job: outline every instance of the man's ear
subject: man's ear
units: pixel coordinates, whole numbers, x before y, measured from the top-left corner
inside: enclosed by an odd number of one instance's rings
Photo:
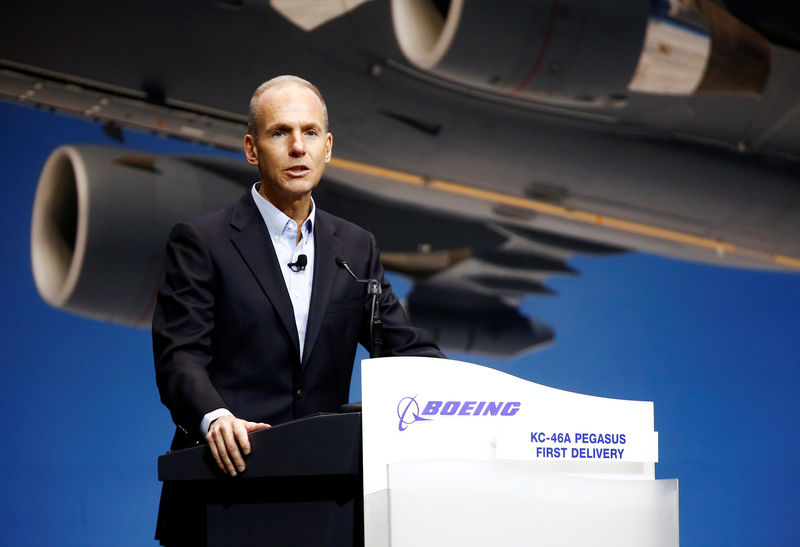
[[[258,165],[257,150],[253,136],[249,134],[244,135],[243,147],[247,162],[252,165]]]
[[[332,145],[333,139],[331,133],[327,133],[326,137],[325,156],[325,163],[327,163],[331,160],[332,154]]]

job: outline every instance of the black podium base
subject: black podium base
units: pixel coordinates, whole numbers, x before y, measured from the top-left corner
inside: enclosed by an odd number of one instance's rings
[[[159,538],[164,546],[182,545],[223,547],[268,546],[313,546],[340,547],[363,546],[363,491],[361,469],[361,443],[360,414],[314,416],[251,434],[252,452],[246,473],[234,478],[221,476],[209,460],[207,447],[203,446],[168,453],[159,459],[159,478],[165,482],[159,519]]]

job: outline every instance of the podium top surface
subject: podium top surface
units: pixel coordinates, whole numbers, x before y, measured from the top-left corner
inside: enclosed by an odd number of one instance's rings
[[[250,434],[251,452],[246,461],[247,469],[240,475],[241,479],[313,476],[348,475],[359,475],[361,467],[361,413],[323,414],[306,417]],[[168,452],[158,458],[158,479],[164,481],[214,480],[225,476],[218,468],[207,445],[203,444],[190,448]]]

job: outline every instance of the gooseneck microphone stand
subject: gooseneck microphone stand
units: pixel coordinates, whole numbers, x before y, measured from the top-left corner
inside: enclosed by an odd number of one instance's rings
[[[370,335],[370,358],[382,357],[382,322],[380,318],[380,312],[377,299],[381,292],[381,287],[379,282],[375,279],[361,280],[353,273],[344,257],[338,256],[334,258],[338,267],[348,272],[356,282],[367,284],[367,294],[372,296],[371,308]]]
[[[372,296],[371,311],[370,334],[370,358],[382,357],[382,323],[380,316],[379,308],[377,304],[377,298],[381,293],[381,288],[379,283],[374,279],[370,279],[367,284],[367,294]]]

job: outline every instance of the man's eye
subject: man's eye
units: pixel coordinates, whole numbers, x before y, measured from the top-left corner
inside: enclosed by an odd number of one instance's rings
[[[317,132],[313,130],[308,130],[307,132],[306,130],[306,135],[311,136],[316,136],[317,134]]]
[[[277,130],[272,133],[273,138],[274,137],[279,137],[285,135],[285,132],[280,130]]]

